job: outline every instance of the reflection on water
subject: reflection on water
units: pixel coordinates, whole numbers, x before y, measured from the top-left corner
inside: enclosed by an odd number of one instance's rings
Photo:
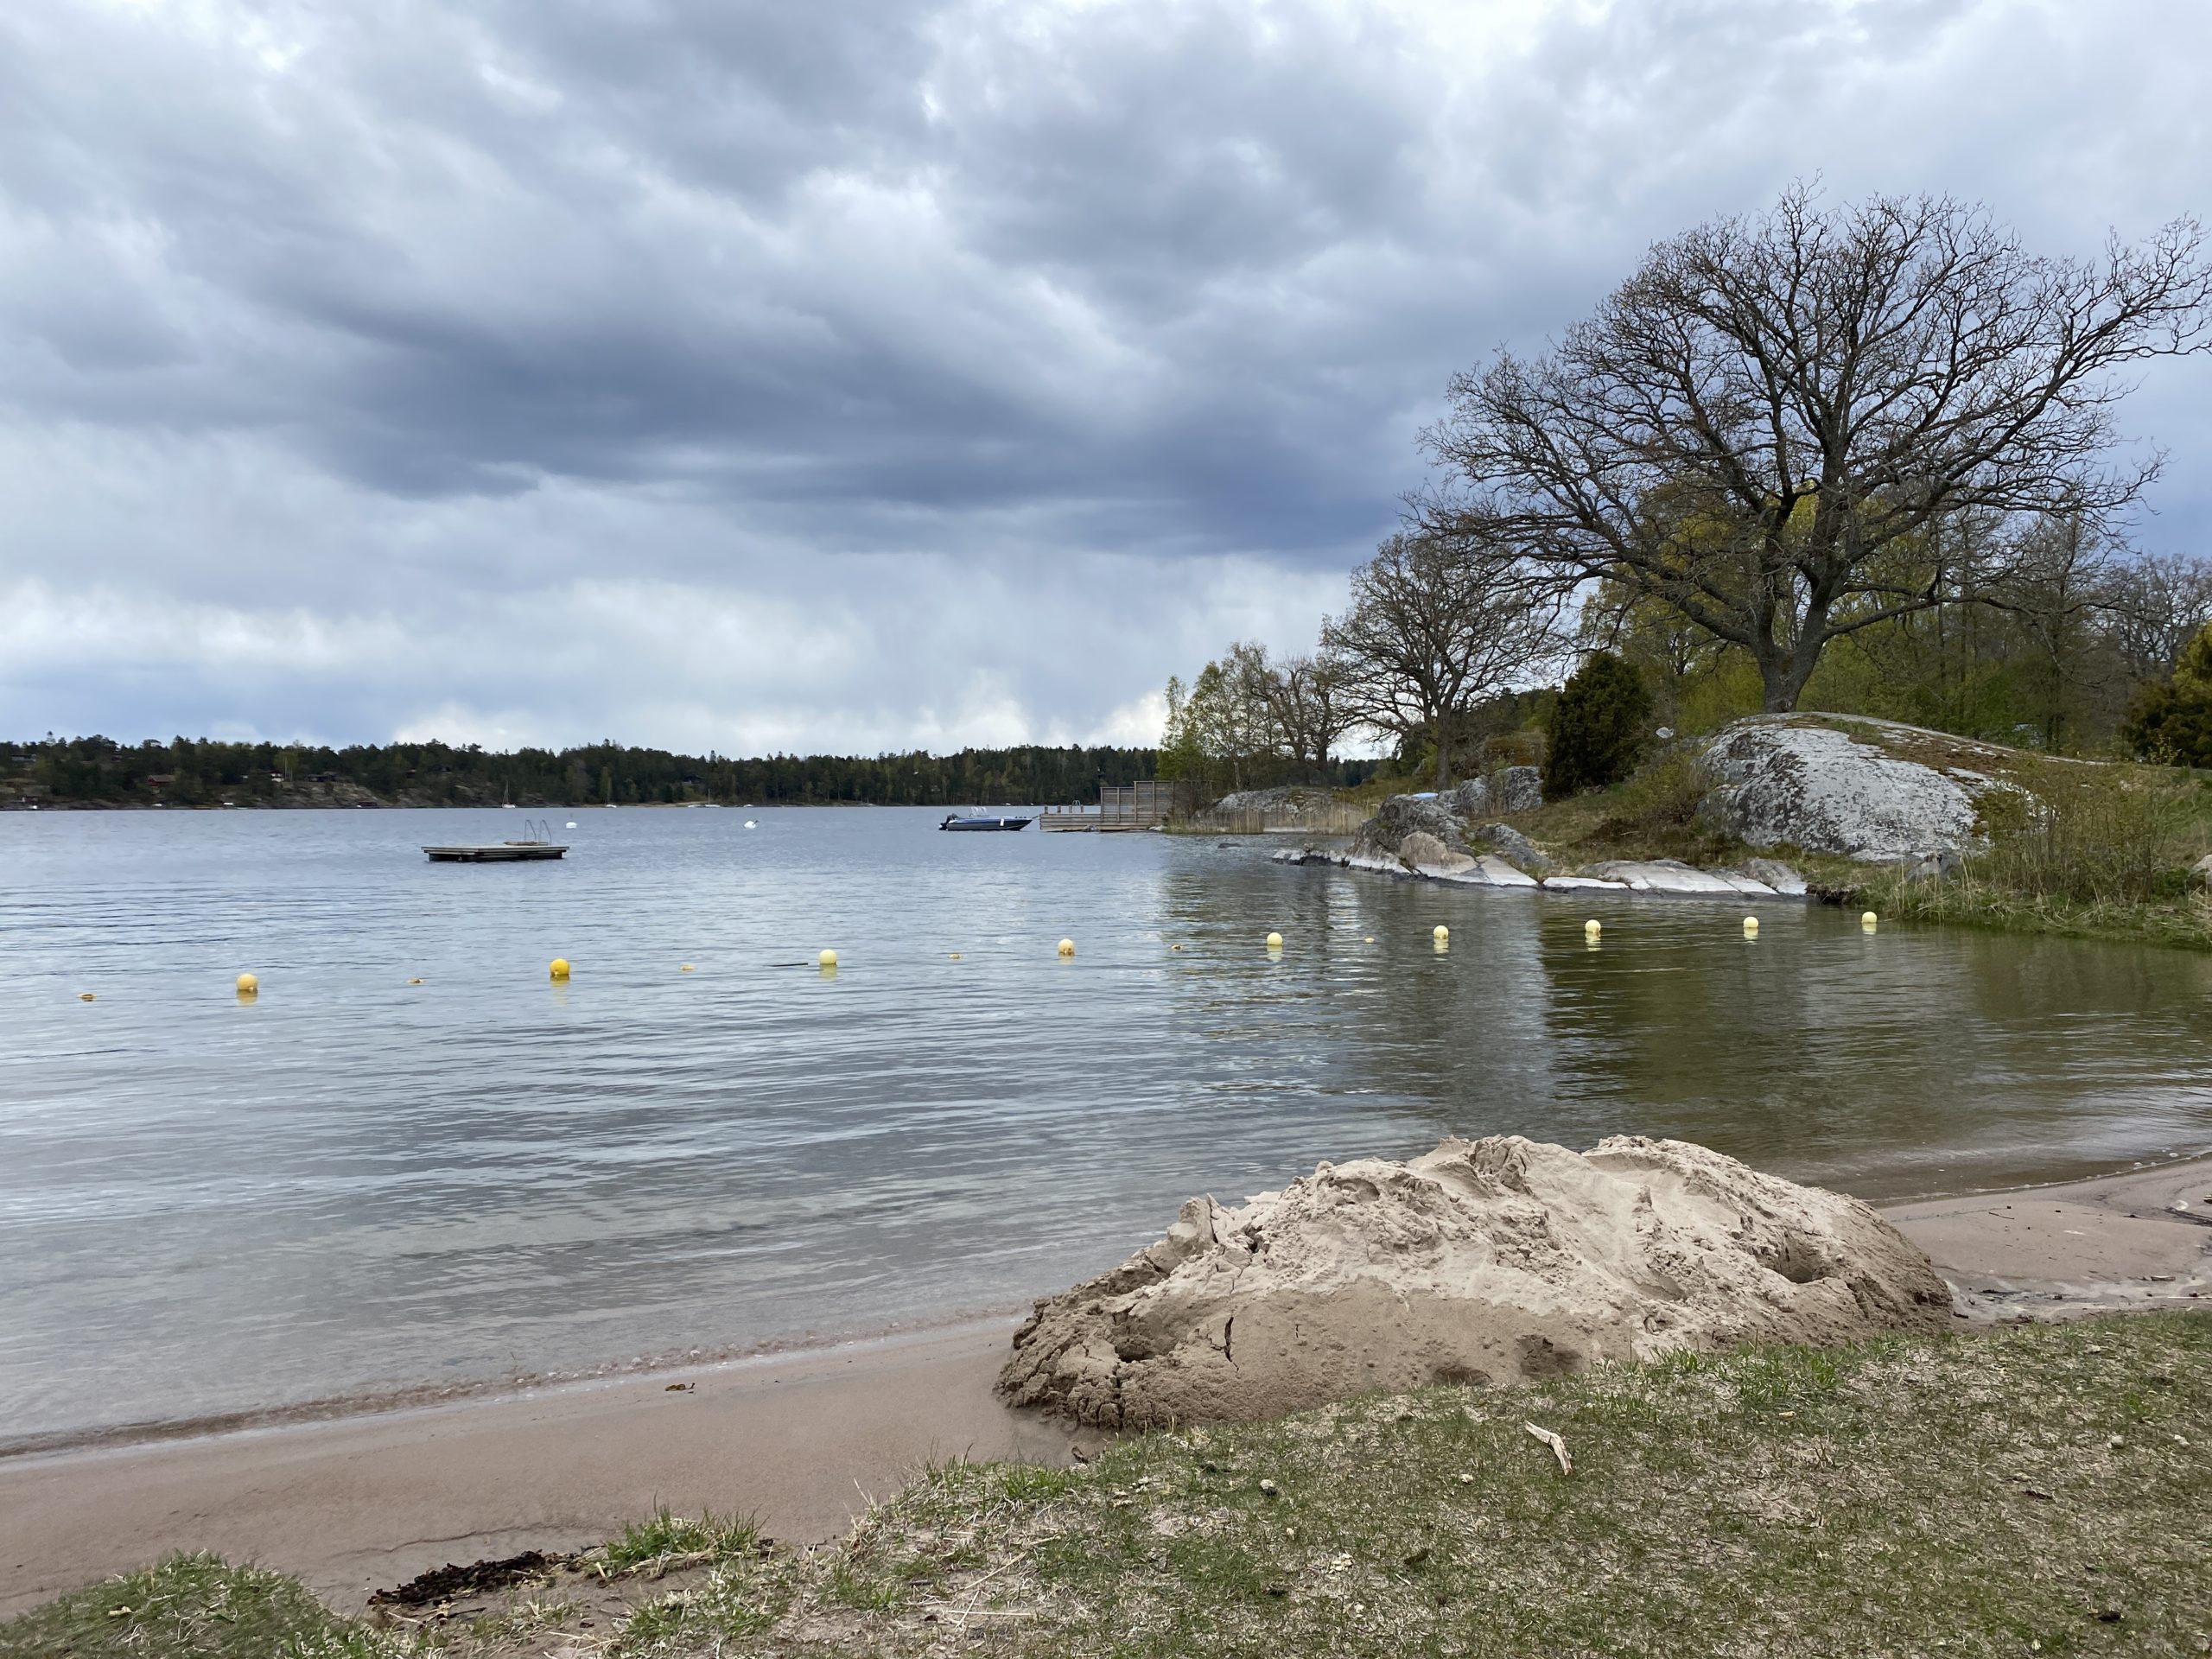
[[[1620,1131],[1692,1137],[1778,1172],[1878,1197],[2054,1175],[2200,1147],[2212,1139],[2212,960],[2183,953],[1887,927],[1871,938],[1838,912],[1772,907],[1754,942],[1721,906],[1456,891],[1266,862],[1267,846],[1126,836],[939,836],[921,810],[578,812],[569,861],[525,867],[429,866],[419,843],[505,832],[496,815],[458,813],[0,816],[0,1437],[872,1327],[1014,1302],[1096,1269],[1156,1231],[1189,1192],[1240,1197],[1326,1158],[1414,1153],[1444,1135],[1515,1132],[1581,1145]],[[263,991],[241,1005],[230,982],[250,968]],[[565,987],[545,977],[556,954],[576,963]]]

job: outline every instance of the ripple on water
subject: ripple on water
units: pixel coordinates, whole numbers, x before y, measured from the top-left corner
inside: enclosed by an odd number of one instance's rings
[[[1726,906],[1459,891],[1268,863],[1267,849],[1153,836],[942,837],[925,810],[580,812],[569,861],[522,867],[429,866],[419,843],[484,833],[483,813],[0,814],[0,1418],[17,1435],[836,1333],[1014,1304],[1095,1271],[1156,1232],[1190,1192],[1242,1197],[1329,1157],[1411,1154],[1446,1134],[1521,1133],[1581,1145],[1620,1131],[1687,1136],[1784,1173],[1883,1196],[2064,1173],[2201,1147],[2212,1138],[2211,963],[2183,953],[1887,927],[1870,937],[1837,912],[1777,907],[1751,943]],[[250,968],[264,988],[242,1007],[230,983]],[[545,977],[556,954],[576,964],[565,986]]]

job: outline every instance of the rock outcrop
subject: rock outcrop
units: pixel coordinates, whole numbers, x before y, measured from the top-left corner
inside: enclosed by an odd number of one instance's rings
[[[1326,813],[1338,804],[1332,791],[1317,786],[1291,785],[1232,792],[1221,798],[1207,810],[1219,814],[1262,813],[1291,820]]]
[[[1764,880],[1739,871],[1702,871],[1675,859],[1657,859],[1646,861],[1607,861],[1587,866],[1587,875],[1621,885],[1634,892],[1717,896],[1739,895],[1754,898],[1783,897],[1783,891]],[[1802,896],[1807,889],[1802,879],[1796,881],[1796,893]]]
[[[1714,785],[1700,806],[1700,816],[1753,847],[1789,846],[1869,861],[1897,862],[1969,851],[1979,844],[1982,801],[1994,791],[2026,792],[1969,762],[2002,763],[2005,751],[1893,722],[1859,719],[1828,725],[1788,715],[1738,720],[1724,728],[1706,746],[1704,761]]]
[[[1531,841],[1514,827],[1498,822],[1476,825],[1467,832],[1471,841],[1488,846],[1518,869],[1540,877],[1551,870],[1554,862]]]
[[[1414,844],[1415,856],[1432,856],[1431,847],[1463,856],[1469,855],[1459,819],[1445,803],[1434,797],[1393,796],[1359,829],[1349,850],[1348,861],[1355,868],[1409,871],[1417,867],[1404,861],[1408,837],[1421,835],[1428,841]]]
[[[1532,810],[1541,804],[1541,775],[1539,769],[1530,765],[1503,767],[1485,778],[1470,779],[1459,785],[1448,797],[1454,809],[1463,815],[1471,817],[1487,812],[1514,813]]]
[[[1946,1328],[1952,1299],[1924,1254],[1859,1201],[1777,1179],[1690,1143],[1617,1135],[1585,1154],[1514,1136],[1447,1142],[1407,1163],[1368,1159],[1332,1166],[1230,1209],[1204,1197],[1188,1200],[1168,1235],[1105,1275],[1041,1302],[1017,1335],[998,1386],[1012,1401],[1111,1429],[1266,1418],[1375,1388],[1403,1389],[1445,1380],[1500,1384],[1682,1349],[1711,1350],[1748,1339],[1830,1344],[1887,1331]]]

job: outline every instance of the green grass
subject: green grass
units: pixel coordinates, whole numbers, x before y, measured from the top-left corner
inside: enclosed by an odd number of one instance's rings
[[[296,1580],[257,1568],[229,1566],[210,1554],[181,1554],[141,1571],[105,1580],[0,1624],[0,1659],[271,1659],[305,1650],[338,1659],[359,1628],[335,1618]]]
[[[750,1518],[715,1518],[710,1512],[696,1520],[674,1516],[664,1507],[644,1522],[630,1523],[621,1534],[587,1556],[592,1568],[602,1577],[643,1572],[657,1575],[675,1568],[718,1561],[758,1550],[759,1528]]]
[[[953,1463],[928,1469],[832,1550],[735,1549],[632,1614],[607,1646],[567,1649],[495,1621],[405,1638],[334,1622],[286,1580],[195,1558],[82,1592],[0,1629],[0,1654],[364,1659],[432,1652],[518,1659],[526,1653],[607,1651],[620,1659],[948,1653],[1137,1659],[1217,1656],[1481,1656],[2180,1655],[2212,1649],[2212,1317],[2162,1313],[1825,1350],[1762,1348],[1605,1368],[1513,1391],[1446,1387],[1361,1400],[1268,1424],[1165,1432],[1113,1446],[1084,1468]],[[1564,1435],[1575,1470],[1563,1476],[1526,1421]],[[114,1605],[131,1605],[137,1637],[127,1643]]]

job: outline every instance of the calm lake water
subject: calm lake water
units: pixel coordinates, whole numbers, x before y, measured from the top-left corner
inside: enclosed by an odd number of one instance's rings
[[[1613,1131],[1689,1137],[1782,1173],[1881,1198],[2074,1173],[2212,1144],[2212,959],[2184,953],[1886,926],[1872,938],[1836,911],[1770,905],[1751,944],[1732,905],[1463,891],[1268,862],[1274,843],[1131,836],[939,836],[930,810],[575,810],[567,861],[522,867],[431,866],[419,844],[518,834],[518,812],[0,814],[0,1439],[872,1330],[1009,1306],[1103,1268],[1160,1231],[1190,1192],[1238,1198],[1329,1159],[1415,1154],[1445,1135],[1514,1132],[1583,1147]],[[231,982],[249,969],[264,988],[242,1007]]]

